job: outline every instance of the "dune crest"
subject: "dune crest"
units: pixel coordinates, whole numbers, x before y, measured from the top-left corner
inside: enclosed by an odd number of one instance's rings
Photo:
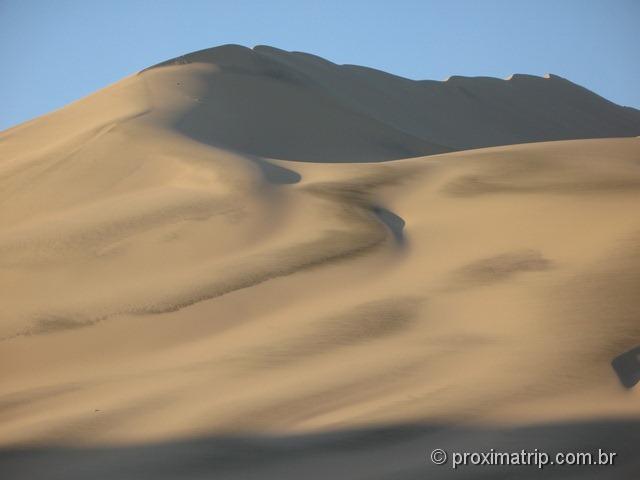
[[[261,46],[251,49],[235,45],[227,45],[193,53],[165,62],[145,71],[151,82],[173,76],[178,87],[198,104],[182,116],[176,116],[175,124],[183,133],[206,143],[260,156],[301,161],[342,162],[369,162],[427,155],[467,149],[540,141],[628,136],[640,133],[640,112],[615,105],[599,96],[556,75],[545,77],[515,74],[506,81],[494,78],[452,76],[444,82],[430,81],[414,81],[369,68],[350,65],[337,65],[316,56]],[[181,75],[191,78],[196,71],[200,82],[198,87],[180,81]],[[178,69],[171,73],[163,68]]]

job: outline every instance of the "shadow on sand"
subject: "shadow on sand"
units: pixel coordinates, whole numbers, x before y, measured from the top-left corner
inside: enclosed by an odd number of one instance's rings
[[[541,478],[626,479],[636,478],[640,470],[640,457],[637,451],[640,438],[640,421],[611,421],[557,424],[518,428],[457,428],[440,425],[399,425],[303,435],[273,436],[220,436],[132,446],[101,448],[71,448],[47,447],[0,450],[0,470],[2,478],[14,480],[69,480],[218,479],[222,480],[277,479],[349,479],[403,480],[432,478],[481,479],[537,479]],[[558,452],[591,452],[595,463],[598,458],[598,449],[617,453],[613,465],[568,466],[548,465],[541,469],[535,465],[479,465],[452,467],[452,452],[490,452],[492,448],[498,452],[543,451],[552,457]],[[445,465],[433,465],[428,455],[436,447],[445,450],[450,455]]]
[[[615,371],[624,387],[629,389],[635,386],[640,380],[640,345],[614,358],[611,363],[612,367]]]

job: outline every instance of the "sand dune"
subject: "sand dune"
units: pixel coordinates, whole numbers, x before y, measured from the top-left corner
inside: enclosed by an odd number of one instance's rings
[[[557,76],[512,75],[510,79],[450,77],[447,81],[413,81],[368,68],[348,65],[339,66],[313,55],[260,46],[250,49],[235,44],[196,52],[165,62],[146,71],[144,75],[154,97],[172,98],[168,121],[181,132],[203,142],[261,156],[299,161],[366,162],[412,157],[465,149],[539,141],[640,135],[640,112],[616,105],[583,88]]]
[[[474,446],[487,437],[520,450],[525,444],[573,451],[603,439],[602,448],[624,451],[640,414],[637,391],[623,387],[609,364],[614,357],[640,344],[639,307],[640,251],[640,138],[559,139],[640,135],[640,113],[611,103],[563,79],[516,76],[510,80],[454,78],[446,82],[415,82],[361,67],[339,66],[307,54],[227,46],[191,54],[141,72],[63,109],[0,133],[0,460],[15,478],[82,478],[88,470],[103,471],[111,460],[145,451],[143,464],[124,462],[121,478],[134,478],[139,469],[175,464],[161,474],[193,479],[204,472],[226,478],[281,478],[282,441],[302,445],[295,472],[319,472],[325,459],[337,473],[343,464],[354,473],[337,478],[371,478],[371,462],[397,457],[404,433],[352,434],[373,427],[413,433],[403,459],[446,437],[449,445]],[[223,464],[234,463],[233,476],[202,453],[184,460],[184,448],[196,438],[222,449]],[[429,462],[413,456],[408,465],[376,471],[381,478],[415,478]],[[236,439],[267,435],[275,441],[259,440],[245,471],[237,464]],[[328,452],[308,439],[325,430],[352,446]],[[272,453],[279,464],[263,471],[251,462]],[[639,465],[628,456],[615,472],[623,479]],[[72,462],[66,474],[51,472],[59,462]],[[452,431],[434,439],[428,425]]]

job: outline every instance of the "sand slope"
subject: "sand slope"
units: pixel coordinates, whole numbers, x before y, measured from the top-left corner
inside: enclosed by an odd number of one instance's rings
[[[413,81],[364,67],[336,65],[316,56],[261,46],[250,49],[235,45],[227,45],[186,55],[147,70],[145,76],[155,98],[161,97],[164,106],[168,96],[183,106],[167,116],[177,130],[203,142],[261,156],[299,161],[366,162],[412,157],[456,150],[539,141],[640,135],[640,112],[616,105],[583,88],[555,75],[545,78],[528,75],[513,75],[509,79],[452,77],[445,81]]]
[[[259,48],[226,47],[186,57],[191,63],[158,67],[129,78],[62,110],[0,134],[0,443],[5,449],[0,458],[14,463],[16,446],[120,447],[148,442],[187,442],[196,437],[338,431],[380,425],[446,425],[489,431],[509,431],[527,424],[581,422],[588,437],[591,422],[639,417],[638,392],[623,389],[609,366],[613,357],[639,344],[640,226],[640,138],[595,139],[511,145],[377,163],[353,162],[393,158],[403,152],[459,149],[480,145],[467,127],[428,137],[428,121],[410,132],[391,107],[384,123],[375,117],[384,106],[353,97],[338,107],[315,96],[335,78],[335,92],[353,76],[379,89],[412,82],[359,68],[336,66],[309,56]],[[490,110],[497,123],[472,123],[497,131],[490,144],[589,134],[632,134],[638,112],[616,106],[561,79],[526,78],[508,81],[460,79],[436,86],[419,82],[387,100],[420,87],[440,103],[452,82],[462,82],[492,107],[506,101],[514,116]],[[575,114],[564,130],[526,111],[540,105],[535,92],[569,100],[549,117]],[[309,77],[322,67],[313,84],[283,86],[283,72],[302,72]],[[281,67],[273,82],[250,69],[273,67]],[[566,447],[575,448],[576,432],[559,427],[566,434]],[[395,437],[390,434],[383,450],[393,457]],[[451,94],[451,104],[465,110],[461,93]],[[269,158],[265,153],[283,158],[298,153],[305,162]],[[28,476],[18,458],[15,477]],[[269,98],[258,106],[248,92]],[[510,134],[499,121],[514,121]],[[623,439],[619,424],[607,424]],[[358,101],[372,110],[355,111]],[[307,142],[304,131],[318,133]],[[292,136],[277,137],[290,127]]]

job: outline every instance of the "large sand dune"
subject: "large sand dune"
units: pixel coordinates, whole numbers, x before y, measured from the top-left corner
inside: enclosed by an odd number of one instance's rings
[[[285,478],[285,468],[298,478],[330,468],[336,478],[416,478],[428,471],[443,472],[423,458],[429,447],[456,448],[549,448],[572,451],[595,446],[621,452],[620,465],[606,474],[626,478],[640,467],[627,446],[636,433],[640,404],[637,392],[623,388],[609,365],[613,357],[640,344],[640,218],[640,138],[640,129],[640,112],[611,103],[563,79],[516,76],[509,80],[457,77],[444,82],[416,82],[360,67],[335,65],[311,55],[227,46],[188,55],[141,72],[63,109],[0,133],[0,464],[16,478],[142,478],[140,472],[160,478]],[[465,479],[482,474],[468,468]],[[554,470],[560,477],[578,470]]]

